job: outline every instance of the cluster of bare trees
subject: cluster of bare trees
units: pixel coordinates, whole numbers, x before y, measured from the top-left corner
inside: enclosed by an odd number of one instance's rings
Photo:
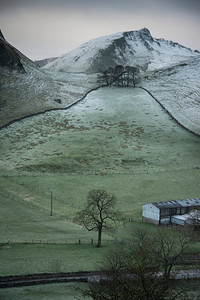
[[[177,262],[185,252],[189,244],[189,240],[186,235],[178,231],[172,232],[168,230],[164,231],[159,229],[157,231],[139,230],[136,228],[129,236],[128,240],[112,248],[111,252],[107,254],[104,258],[101,269],[103,275],[100,280],[90,282],[87,289],[81,290],[83,297],[88,299],[89,298],[96,300],[169,300],[182,299],[183,289],[176,286],[175,279],[177,274],[174,269]],[[116,209],[116,197],[101,189],[93,189],[88,193],[87,200],[82,210],[78,212],[75,221],[83,226],[89,231],[93,230],[97,231],[98,237],[97,248],[101,247],[101,238],[103,230],[108,229],[117,222],[123,222],[121,214]]]
[[[167,232],[164,236],[163,232],[153,235],[152,232],[142,230],[134,233],[132,239],[114,249],[105,257],[102,270],[103,276],[99,281],[89,283],[88,289],[83,291],[83,297],[90,297],[95,300],[151,300],[167,300],[177,299],[179,295],[183,293],[183,289],[175,289],[175,281],[176,273],[173,269],[177,260],[185,250],[188,245],[187,240],[181,235],[173,236]]]
[[[124,87],[133,86],[135,87],[137,79],[138,78],[136,78],[139,72],[139,69],[135,67],[128,66],[124,67],[122,65],[118,65],[114,68],[110,67],[107,69],[103,71],[101,71],[101,75],[99,75],[99,81],[102,82],[106,82],[106,83],[108,86],[115,85],[119,87]]]

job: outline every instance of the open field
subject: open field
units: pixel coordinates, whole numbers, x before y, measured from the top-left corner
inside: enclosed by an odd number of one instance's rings
[[[83,174],[100,175],[124,173],[133,174],[142,173],[193,169],[199,167],[199,138],[179,127],[147,93],[138,89],[118,89],[105,88],[91,93],[83,102],[65,111],[53,112],[31,118],[12,125],[7,129],[1,130],[0,137],[2,142],[0,150],[1,158],[0,170],[2,174],[21,174],[26,173],[34,175],[49,174]]]
[[[147,229],[150,234],[156,234],[158,228],[153,225],[141,223],[142,222],[130,222],[117,230],[115,240],[105,240],[105,233],[102,243],[103,247],[98,249],[92,244],[81,242],[81,244],[75,243],[71,243],[63,244],[65,243],[55,244],[52,239],[48,244],[46,243],[23,243],[16,243],[0,244],[0,256],[1,276],[12,275],[43,273],[62,272],[93,271],[98,270],[106,253],[111,251],[121,243],[122,238],[129,239],[133,236],[133,231],[141,229]],[[190,247],[186,248],[185,255],[200,254],[200,242],[193,243],[191,242]],[[56,231],[54,224],[52,224],[52,234],[56,238],[58,234]],[[170,229],[160,228],[164,235]],[[171,230],[171,234],[176,238],[176,232]],[[191,268],[200,268],[196,265],[190,265]],[[34,224],[31,229],[35,229]],[[188,269],[188,265],[183,267]],[[44,232],[47,230],[44,226]]]
[[[188,132],[177,125],[147,93],[139,89],[105,88],[91,93],[84,101],[66,111],[53,112],[30,118],[14,124],[0,131],[0,206],[0,222],[1,228],[0,243],[12,242],[1,247],[1,274],[43,272],[58,268],[63,268],[67,271],[74,270],[84,270],[93,268],[101,255],[89,241],[96,238],[96,233],[90,233],[72,222],[74,215],[82,206],[90,189],[97,188],[102,188],[116,195],[118,199],[118,207],[124,214],[126,219],[141,220],[142,204],[153,201],[160,201],[199,197],[200,193],[200,138]],[[104,248],[100,250],[103,254],[105,249],[110,247],[110,241],[120,233],[113,232],[109,235],[104,233],[103,238]],[[53,216],[50,216],[50,192],[53,192]],[[22,244],[26,241],[34,244]],[[78,245],[79,238],[83,244]],[[48,241],[53,244],[42,244]],[[87,257],[92,259],[88,262]],[[196,251],[200,248],[198,244]]]
[[[19,288],[19,287],[15,288],[11,288],[5,289],[0,291],[0,299],[3,300],[19,300],[17,299],[24,300],[37,300],[41,299],[46,300],[52,299],[50,300],[73,300],[82,299],[80,294],[77,290],[77,288],[85,288],[86,284],[67,284],[61,283],[63,284],[38,285],[40,286],[31,286]]]
[[[89,271],[97,269],[102,258],[105,254],[112,246],[111,244],[105,244],[103,248],[97,249],[95,245],[85,244],[77,245],[79,244],[54,245],[56,244],[8,244],[1,247],[0,251],[1,255],[0,261],[1,263],[1,275],[4,276],[14,274],[20,275],[21,274],[52,273],[66,272]]]
[[[24,300],[28,299],[31,300],[40,300],[38,299],[48,300],[50,299],[55,300],[59,299],[60,300],[78,300],[82,299],[81,293],[76,289],[85,289],[87,284],[67,284],[61,283],[63,284],[57,284],[45,285],[25,287],[19,288],[20,287],[15,288],[11,288],[5,289],[1,292],[2,296],[0,294],[0,299],[5,300],[19,300],[17,299]],[[187,287],[186,299],[191,300],[198,300],[200,296],[200,291],[196,283],[194,286],[193,284],[189,287]],[[176,299],[179,300],[183,299],[181,295]]]
[[[50,192],[53,192],[54,214],[70,219],[81,206],[91,188],[104,188],[118,197],[119,201],[119,207],[127,216],[141,218],[141,205],[146,202],[153,201],[175,200],[190,197],[198,197],[200,193],[199,181],[200,177],[200,138],[179,127],[147,93],[139,89],[105,88],[91,93],[84,101],[66,111],[52,112],[41,116],[37,116],[14,124],[0,132],[1,143],[0,152],[0,173],[6,175],[0,179],[1,190],[4,194],[31,203],[48,212],[50,208]]]
[[[86,199],[88,191],[93,188],[102,188],[116,195],[118,199],[118,208],[129,218],[134,218],[141,219],[142,204],[153,201],[163,201],[188,198],[193,197],[198,197],[200,192],[199,189],[200,173],[198,169],[192,170],[183,170],[167,172],[158,172],[147,174],[108,174],[103,176],[99,175],[57,175],[25,176],[3,177],[2,180],[4,184],[2,189],[6,195],[11,194],[14,199],[21,197],[22,203],[29,205],[33,204],[36,209],[45,210],[46,214],[50,214],[50,191],[53,191],[53,215],[60,216],[72,221],[75,212],[81,208]],[[18,205],[17,201],[13,202]]]

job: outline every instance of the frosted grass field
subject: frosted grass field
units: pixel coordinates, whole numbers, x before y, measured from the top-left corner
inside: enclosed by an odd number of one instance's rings
[[[196,133],[200,136],[200,83],[199,79],[200,63],[200,57],[199,57],[178,65],[158,70],[154,72],[145,73],[142,82],[142,86],[150,90],[151,92],[177,120],[187,128]]]
[[[118,207],[124,214],[126,219],[131,218],[141,221],[142,204],[152,201],[160,201],[199,197],[200,191],[200,138],[188,132],[176,124],[148,94],[140,89],[126,88],[104,88],[89,94],[84,101],[66,111],[53,112],[31,118],[14,124],[0,132],[0,176],[1,222],[2,230],[0,236],[0,244],[13,240],[17,243],[21,243],[25,240],[43,240],[43,238],[61,241],[67,240],[74,244],[81,236],[86,241],[96,237],[96,233],[88,233],[72,222],[74,214],[81,208],[89,190],[93,188],[103,188],[117,196],[118,200]],[[31,245],[28,253],[23,244],[14,244],[3,249],[4,273],[11,275],[14,269],[16,273],[26,272],[35,258],[28,254],[32,249],[37,252],[36,245]],[[15,260],[21,251],[30,263],[21,268],[22,261]],[[49,217],[50,207],[50,192],[53,192],[53,217]],[[77,260],[77,265],[72,268],[85,268],[85,260]],[[38,251],[38,260],[34,264],[33,270],[39,271],[38,261],[42,260]],[[104,234],[104,246],[107,240],[116,236],[114,232],[112,236]],[[45,248],[47,260],[49,260],[49,247]],[[6,257],[10,259],[6,265]],[[11,253],[13,260],[8,257]],[[59,245],[54,245],[57,250]]]
[[[81,98],[90,90],[98,86],[96,76],[96,74],[76,74],[70,73],[52,72],[39,68],[35,68],[35,65],[30,66],[30,61],[24,61],[27,71],[26,75],[17,73],[11,73],[4,69],[0,68],[1,97],[0,126],[2,126],[13,120],[50,109],[66,107],[75,101]],[[59,103],[55,100],[59,98]]]
[[[0,151],[1,157],[1,173],[6,173],[6,169],[12,170],[12,174],[21,174],[25,172],[29,174],[62,174],[66,175],[79,174],[103,174],[133,173],[183,170],[199,167],[199,138],[189,133],[177,125],[147,93],[138,89],[115,89],[105,88],[91,93],[83,102],[66,111],[52,112],[41,116],[37,116],[12,125],[0,133],[2,143]]]

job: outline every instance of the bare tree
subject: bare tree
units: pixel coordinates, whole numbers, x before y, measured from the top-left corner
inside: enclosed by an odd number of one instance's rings
[[[115,70],[111,67],[110,66],[107,70],[108,84],[108,85],[112,85],[113,82],[115,78]]]
[[[166,279],[168,279],[172,276],[171,271],[179,257],[180,257],[188,246],[188,240],[185,236],[180,233],[177,232],[177,234],[176,239],[171,233],[167,232],[164,235],[163,232],[158,232],[157,242],[156,243],[159,250],[159,253],[158,258],[159,262],[163,267],[163,275],[164,275]]]
[[[111,85],[111,84],[113,80],[114,68],[113,70],[110,66],[108,69],[99,71],[99,73],[97,79],[99,83],[106,83],[107,86]]]
[[[115,68],[115,81],[117,82],[118,88],[121,84],[122,87],[122,76],[124,71],[124,67],[121,65],[117,65]]]
[[[101,247],[102,233],[103,229],[107,229],[111,228],[113,224],[117,221],[121,220],[120,213],[115,209],[116,203],[116,196],[108,194],[105,190],[98,189],[94,189],[89,192],[87,197],[87,201],[85,207],[76,215],[75,221],[84,226],[88,231],[97,230],[98,232],[98,237],[97,248]]]
[[[136,75],[138,75],[139,71],[139,69],[135,67],[129,67],[128,69],[129,85],[133,85],[135,88],[136,82]]]
[[[177,299],[178,294],[183,291],[175,291],[173,288],[175,273],[172,273],[172,267],[174,267],[175,262],[184,251],[187,244],[186,240],[183,238],[173,238],[167,234],[165,235],[152,236],[152,232],[144,231],[135,232],[133,239],[110,253],[105,258],[102,270],[104,275],[102,277],[99,282],[91,282],[88,289],[82,292],[85,297],[89,296],[93,299],[98,300],[102,299],[109,300],[135,300],[154,300]]]

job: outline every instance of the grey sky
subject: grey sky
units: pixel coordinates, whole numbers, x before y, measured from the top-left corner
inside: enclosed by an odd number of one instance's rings
[[[137,30],[146,27],[150,30],[153,37],[169,39],[191,48],[200,50],[200,40],[199,36],[200,24],[200,0],[33,0],[0,0],[0,27],[6,39],[23,53],[32,59],[36,59],[60,55],[65,53],[85,42],[93,38],[118,32],[124,31]]]

